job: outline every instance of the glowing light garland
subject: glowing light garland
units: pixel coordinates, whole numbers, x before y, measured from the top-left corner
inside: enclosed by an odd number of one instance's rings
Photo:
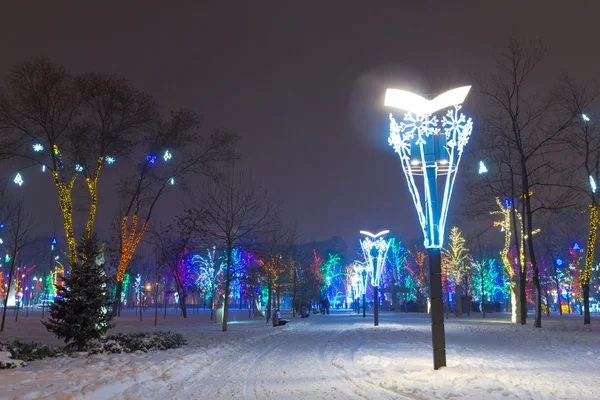
[[[588,239],[586,257],[585,268],[583,272],[582,279],[581,281],[582,285],[589,285],[591,278],[596,241],[597,231],[598,223],[599,225],[598,213],[600,206],[596,205],[590,205],[590,211],[589,234]]]
[[[385,240],[380,236],[374,240],[370,239],[375,236],[371,234],[364,239],[360,241],[361,246],[366,262],[371,268],[371,284],[375,287],[379,287],[382,273],[388,250],[390,246],[391,239]],[[361,230],[361,233],[365,234],[367,233]],[[386,234],[381,232],[378,235]],[[377,253],[373,252],[374,249]]]
[[[121,253],[122,253],[117,272],[117,282],[123,282],[126,270],[127,267],[133,256],[137,246],[147,228],[147,221],[145,221],[140,230],[136,235],[138,220],[137,214],[134,214],[132,219],[131,230],[128,237],[127,232],[127,222],[128,218],[127,216],[123,217],[121,225],[121,244],[122,248]]]
[[[444,234],[450,199],[455,180],[457,170],[462,156],[463,150],[471,135],[473,124],[471,118],[467,119],[465,115],[458,112],[461,108],[460,103],[455,103],[454,107],[446,112],[440,123],[436,117],[426,113],[420,115],[412,112],[410,106],[402,121],[399,125],[390,113],[390,132],[389,143],[399,155],[408,184],[418,215],[420,224],[425,238],[424,245],[428,248],[442,248]],[[430,187],[430,178],[434,176],[436,184],[439,175],[446,175],[443,191],[443,196],[438,211],[432,208],[437,206],[437,187]],[[415,176],[423,176],[423,182],[425,197],[423,205]],[[428,112],[433,112],[445,107],[425,107]],[[434,219],[439,215],[439,222]]]

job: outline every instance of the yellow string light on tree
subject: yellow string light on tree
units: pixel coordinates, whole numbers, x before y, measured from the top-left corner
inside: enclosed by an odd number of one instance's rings
[[[591,279],[591,275],[593,264],[593,257],[594,259],[596,241],[598,222],[599,224],[598,216],[598,212],[599,206],[595,205],[590,205],[590,216],[589,233],[587,246],[586,261],[585,267],[582,278],[582,285],[589,285]]]
[[[90,177],[86,177],[86,181],[87,185],[90,195],[91,199],[90,206],[90,211],[84,237],[89,238],[91,235],[93,224],[94,224],[97,207],[97,186],[99,174],[102,166],[104,162],[105,157],[100,157],[97,161],[96,167],[92,176]]]

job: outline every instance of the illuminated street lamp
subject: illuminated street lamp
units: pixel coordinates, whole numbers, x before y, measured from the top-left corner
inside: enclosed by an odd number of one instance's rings
[[[367,276],[367,268],[365,263],[359,261],[355,261],[355,274],[357,282],[358,294],[360,296],[362,296],[363,304],[363,318],[367,317],[366,316],[366,298]]]
[[[407,111],[399,125],[390,113],[390,132],[389,143],[399,155],[410,192],[414,202],[424,236],[424,244],[429,253],[431,310],[434,369],[446,366],[445,339],[443,320],[443,310],[440,250],[443,244],[445,227],[451,195],[462,154],[472,132],[472,120],[460,112],[461,106],[469,91],[470,85],[451,90],[440,95],[431,101],[412,93],[400,90],[387,89],[384,105]],[[449,108],[440,120],[433,113]],[[440,177],[440,188],[441,196],[438,195],[438,177]]]
[[[371,280],[374,291],[374,326],[378,326],[378,299],[379,301],[378,289],[386,257],[390,244],[390,240],[385,240],[384,237],[390,231],[386,230],[376,234],[366,231],[360,231],[361,234],[366,236],[364,239],[360,241],[363,254],[365,258],[366,264],[371,270]]]

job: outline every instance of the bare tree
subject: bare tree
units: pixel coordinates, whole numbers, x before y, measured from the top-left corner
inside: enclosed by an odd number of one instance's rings
[[[76,264],[76,240],[73,224],[73,202],[72,195],[78,175],[83,175],[90,195],[89,210],[84,237],[90,237],[97,209],[97,189],[100,172],[104,164],[114,162],[115,156],[127,153],[142,140],[142,130],[155,118],[155,102],[151,97],[133,88],[130,83],[120,76],[107,74],[86,74],[74,77],[64,68],[45,59],[34,59],[16,66],[9,72],[5,89],[0,97],[0,125],[5,128],[0,144],[5,153],[16,159],[20,169],[36,165],[49,170],[57,190],[60,208],[62,212],[71,266]]]
[[[486,82],[481,82],[481,92],[488,99],[492,115],[486,122],[487,127],[483,131],[488,135],[494,135],[495,139],[504,146],[496,146],[497,151],[510,149],[508,153],[503,154],[503,158],[511,161],[505,167],[510,170],[509,178],[513,204],[520,199],[524,236],[523,234],[524,259],[521,263],[521,306],[525,304],[525,260],[529,261],[534,274],[534,283],[536,302],[534,327],[541,327],[541,291],[539,273],[533,235],[534,215],[541,211],[553,211],[573,204],[572,194],[571,190],[561,190],[561,183],[566,179],[566,169],[557,155],[565,149],[563,138],[577,115],[563,105],[559,97],[550,91],[535,90],[534,73],[545,55],[546,49],[540,42],[531,42],[527,43],[512,39],[509,44],[508,51],[497,60],[497,73],[492,74]],[[521,323],[525,323],[526,306],[521,312]],[[518,225],[514,220],[513,229]]]
[[[22,199],[18,199],[10,203],[7,207],[5,229],[7,230],[8,246],[8,255],[11,259],[5,259],[5,263],[10,263],[8,285],[2,313],[2,320],[0,326],[0,333],[4,330],[5,320],[11,286],[14,282],[15,268],[17,264],[17,258],[20,257],[20,253],[24,247],[28,245],[32,239],[32,235],[35,225],[26,213]]]
[[[589,227],[585,265],[581,282],[583,293],[584,324],[590,324],[591,320],[589,306],[590,284],[597,240],[598,215],[600,208],[600,192],[597,188],[600,176],[600,127],[597,122],[584,113],[586,109],[600,94],[600,86],[596,83],[578,84],[566,76],[563,83],[559,88],[557,96],[563,99],[567,108],[577,116],[572,127],[570,138],[572,146],[571,150],[578,156],[574,166],[574,174],[576,178],[572,189],[579,192],[588,204],[589,212]]]
[[[179,303],[183,317],[187,319],[187,308],[186,304],[188,289],[194,285],[195,277],[191,272],[189,265],[189,248],[194,245],[197,233],[201,231],[201,223],[200,219],[202,215],[187,211],[184,216],[177,217],[175,225],[171,225],[160,232],[153,232],[152,238],[155,245],[160,254],[159,263],[166,265],[171,273],[172,278],[179,298]]]
[[[68,145],[69,130],[78,115],[80,101],[80,97],[75,88],[72,75],[61,66],[52,63],[45,59],[35,59],[16,66],[8,73],[6,85],[0,97],[0,124],[5,127],[0,143],[5,152],[18,159],[20,165],[24,166],[41,165],[49,170],[56,188],[64,221],[65,233],[69,246],[70,260],[74,265],[76,258],[76,241],[73,229],[72,204],[71,194],[77,175],[74,165],[68,165],[63,158],[63,151]],[[38,153],[46,155],[42,158]]]
[[[201,215],[204,222],[204,231],[208,240],[224,250],[225,254],[224,277],[223,281],[225,293],[223,315],[222,330],[227,331],[229,297],[232,281],[235,277],[232,262],[232,253],[235,247],[257,241],[271,230],[277,214],[271,205],[266,192],[255,185],[247,173],[237,173],[233,167],[226,172],[224,176],[214,181],[200,196],[201,202],[193,212]]]
[[[124,275],[141,239],[146,231],[156,206],[166,190],[176,184],[180,187],[185,187],[185,180],[192,175],[197,179],[216,176],[219,163],[233,158],[237,139],[235,134],[222,130],[217,130],[207,137],[199,133],[200,119],[197,114],[188,110],[181,110],[171,113],[169,120],[159,122],[148,139],[148,155],[139,166],[139,173],[123,181],[119,195],[127,201],[121,211],[121,232],[120,255],[117,273],[117,293],[121,292]],[[120,304],[115,304],[115,312],[119,314]]]

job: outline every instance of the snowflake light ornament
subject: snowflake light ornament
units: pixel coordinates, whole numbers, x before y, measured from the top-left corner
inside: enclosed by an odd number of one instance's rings
[[[33,148],[34,152],[39,152],[43,151],[44,147],[42,144],[38,143],[34,144],[33,143]]]
[[[387,253],[391,242],[390,239],[386,240],[382,237],[390,231],[382,231],[375,235],[366,231],[362,231],[359,233],[366,235],[367,237],[360,241],[361,246],[367,267],[370,271],[372,286],[379,287],[381,276]]]
[[[115,162],[115,158],[110,156],[106,156],[105,158],[105,162],[110,165],[114,163]]]
[[[426,248],[442,248],[443,240],[450,199],[457,171],[463,151],[471,135],[473,125],[472,120],[460,112],[462,103],[470,89],[470,85],[448,91],[429,101],[419,96],[405,91],[389,89],[386,95],[386,105],[402,109],[406,112],[402,121],[398,124],[390,113],[390,135],[387,143],[399,154],[403,169],[417,212],[424,236],[424,243]],[[440,121],[433,113],[449,108]],[[443,185],[438,189],[438,177],[443,177]]]
[[[168,151],[170,150],[166,150],[163,156],[163,158],[165,161],[169,161],[172,157],[172,154]]]
[[[21,173],[17,173],[13,181],[15,181],[13,182],[19,186],[23,186],[21,185],[25,182],[20,174]]]

